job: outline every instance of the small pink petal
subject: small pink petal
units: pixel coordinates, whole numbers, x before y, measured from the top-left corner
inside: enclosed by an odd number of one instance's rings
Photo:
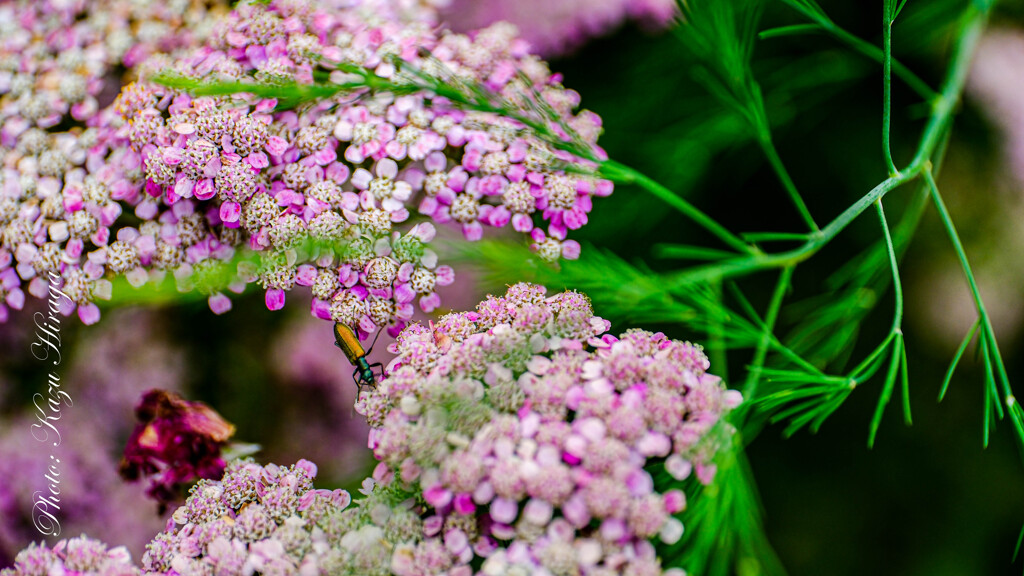
[[[219,156],[215,156],[210,159],[204,167],[203,174],[206,178],[212,178],[218,176],[223,164],[221,159]]]
[[[412,301],[415,297],[416,293],[409,283],[399,283],[395,289],[394,296],[397,303],[404,303]]]
[[[394,160],[387,158],[378,161],[375,171],[379,177],[394,179],[397,175],[398,169],[397,164]]]
[[[304,286],[311,286],[315,282],[317,275],[317,271],[316,267],[308,264],[303,264],[298,267],[295,280],[297,284]]]
[[[311,314],[315,317],[325,320],[331,320],[330,307],[330,302],[325,301],[314,298],[311,304]]]
[[[78,315],[81,321],[86,325],[91,325],[96,323],[100,318],[100,311],[98,307],[94,302],[78,307]]]
[[[250,166],[256,169],[261,169],[269,166],[269,160],[264,152],[253,152],[244,159]]]
[[[458,514],[465,515],[473,514],[476,510],[476,506],[472,499],[472,495],[467,493],[460,493],[453,498],[453,508]]]
[[[450,266],[444,265],[438,267],[435,271],[435,283],[439,286],[446,286],[451,284],[454,280],[454,269]]]
[[[686,498],[684,493],[680,490],[670,490],[664,494],[663,498],[666,512],[673,514],[683,511],[686,507]]]
[[[267,290],[265,297],[265,302],[268,309],[273,311],[280,310],[285,305],[285,294],[284,290],[273,288]]]
[[[489,507],[489,513],[491,518],[496,522],[503,524],[512,524],[515,520],[519,513],[518,504],[516,501],[504,498],[495,498],[491,503]]]
[[[477,241],[481,239],[483,234],[483,230],[482,226],[478,221],[463,224],[462,231],[466,239],[470,241]]]
[[[579,258],[581,251],[581,247],[579,243],[573,240],[567,240],[562,243],[562,256],[568,260],[574,260]]]
[[[440,296],[435,292],[420,298],[419,303],[421,309],[426,313],[430,313],[437,309],[440,306],[441,302]]]
[[[207,178],[197,183],[193,192],[195,197],[200,200],[207,200],[213,197],[216,193],[216,189],[212,178]]]
[[[351,177],[352,185],[361,190],[366,190],[369,186],[370,183],[373,178],[372,174],[367,170],[359,167]]]
[[[444,170],[447,165],[447,157],[441,152],[433,152],[428,155],[424,162],[425,169],[430,172],[436,172]]]
[[[451,492],[443,487],[443,485],[438,484],[423,490],[423,497],[427,504],[436,509],[441,508],[451,503],[453,496]]]
[[[315,152],[311,157],[317,166],[326,166],[334,162],[337,158],[337,153],[332,147]]]
[[[265,146],[266,151],[273,156],[281,156],[288,149],[289,145],[287,141],[277,136],[271,136],[268,140]]]
[[[220,219],[226,223],[236,222],[240,219],[241,207],[239,203],[232,201],[222,203],[219,210]]]
[[[180,178],[176,183],[174,187],[174,193],[178,196],[184,198],[192,197],[195,186],[195,182],[187,178]]]
[[[232,307],[232,303],[229,297],[219,292],[208,297],[208,304],[212,312],[217,315],[223,314],[229,311]]]
[[[6,304],[14,309],[19,310],[23,308],[25,301],[25,293],[19,288],[14,288],[13,290],[9,291],[5,299]]]

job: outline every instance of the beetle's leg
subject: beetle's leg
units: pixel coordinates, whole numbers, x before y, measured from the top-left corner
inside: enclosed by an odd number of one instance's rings
[[[383,379],[384,377],[384,368],[383,364],[378,362],[378,363],[371,364],[370,363],[369,368],[371,371],[375,368],[380,368],[380,374],[379,379]]]

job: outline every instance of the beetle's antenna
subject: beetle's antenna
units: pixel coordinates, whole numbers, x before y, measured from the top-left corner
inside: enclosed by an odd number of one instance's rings
[[[379,337],[380,333],[384,330],[382,326],[378,331],[373,341],[370,346],[366,351],[366,356],[367,356],[371,353],[376,342]]]

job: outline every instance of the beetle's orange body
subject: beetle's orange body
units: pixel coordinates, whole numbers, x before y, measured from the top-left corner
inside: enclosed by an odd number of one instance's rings
[[[341,349],[348,359],[354,366],[358,364],[358,359],[365,357],[366,353],[362,347],[356,334],[347,326],[337,321],[334,327],[334,333],[336,340],[336,345]]]
[[[366,358],[368,352],[363,349],[356,333],[348,326],[340,322],[336,322],[334,327],[335,343],[343,352],[354,367],[353,378],[361,392],[363,386],[375,387],[377,380],[372,367],[379,366],[383,369],[380,363],[370,365]]]

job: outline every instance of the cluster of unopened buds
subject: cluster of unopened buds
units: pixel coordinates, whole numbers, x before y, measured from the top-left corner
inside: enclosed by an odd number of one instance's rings
[[[436,31],[417,7],[418,20],[371,16],[375,2],[316,7],[298,1],[239,5],[192,47],[166,42],[139,53],[178,49],[171,55],[158,53],[133,68],[142,78],[124,87],[111,106],[71,115],[86,124],[56,135],[21,123],[4,129],[4,179],[0,201],[0,294],[13,309],[24,304],[23,282],[34,296],[45,297],[50,272],[63,277],[66,314],[75,309],[88,324],[100,317],[94,300],[112,297],[115,276],[137,287],[173,275],[179,290],[201,290],[217,314],[231,309],[226,291],[240,292],[253,282],[265,289],[267,307],[278,310],[294,285],[308,286],[313,294],[312,314],[351,326],[363,336],[385,326],[396,334],[412,316],[415,304],[428,313],[441,304],[435,287],[452,283],[453,273],[429,246],[437,224],[456,223],[468,240],[479,240],[485,227],[509,226],[529,236],[540,259],[577,258],[580,246],[566,234],[586,224],[593,197],[611,194],[611,182],[562,168],[571,163],[583,170],[593,165],[559,149],[523,125],[497,114],[462,110],[456,103],[425,91],[404,95],[362,89],[286,110],[276,99],[244,94],[199,98],[152,80],[157,73],[199,85],[227,81],[286,87],[311,83],[317,74],[355,67],[384,80],[401,81],[395,58],[407,65],[460,83],[478,85],[508,102],[541,101],[556,132],[584,143],[596,154],[600,120],[590,112],[573,113],[579,101],[506,25],[496,25],[469,36]],[[42,33],[58,34],[53,20],[44,20]],[[122,226],[124,212],[131,212],[139,223]]]
[[[610,323],[594,315],[587,297],[569,291],[549,297],[542,286],[517,283],[504,297],[490,297],[474,312],[449,314],[427,327],[413,324],[399,335],[388,377],[356,403],[373,428],[369,442],[381,464],[375,476],[381,482],[420,492],[429,509],[424,520],[425,536],[441,538],[449,555],[436,557],[437,564],[425,568],[421,544],[399,547],[392,568],[398,576],[441,573],[455,566],[481,565],[481,574],[493,575],[543,572],[554,574],[661,574],[652,538],[674,544],[684,529],[675,515],[685,507],[685,495],[677,488],[658,493],[647,467],[658,461],[678,481],[694,472],[700,481],[708,484],[716,473],[712,459],[722,436],[723,414],[740,402],[739,392],[726,390],[719,378],[706,372],[708,360],[699,347],[636,329],[616,337],[606,334]]]

